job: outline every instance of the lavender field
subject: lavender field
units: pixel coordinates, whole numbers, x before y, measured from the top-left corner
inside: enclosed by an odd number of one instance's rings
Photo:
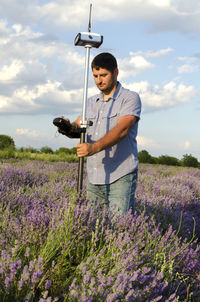
[[[76,190],[77,163],[54,163],[20,160],[22,161],[9,161],[0,163],[0,302],[31,301],[37,302],[70,301],[78,301],[82,302],[97,301],[115,302],[120,301],[153,302],[160,301],[189,301],[200,302],[200,169],[188,168],[139,164],[139,176],[136,197],[136,210],[134,216],[130,213],[122,217],[112,217],[106,208],[90,208],[87,203],[85,192],[78,196]]]

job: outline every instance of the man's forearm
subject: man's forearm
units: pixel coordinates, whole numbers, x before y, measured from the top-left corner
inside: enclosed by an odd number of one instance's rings
[[[138,120],[139,119],[135,116],[125,116],[119,120],[117,125],[108,132],[105,136],[94,143],[93,142],[94,148],[98,151],[94,153],[96,153],[101,151],[107,148],[111,147],[116,144],[127,135],[132,125],[133,126]]]

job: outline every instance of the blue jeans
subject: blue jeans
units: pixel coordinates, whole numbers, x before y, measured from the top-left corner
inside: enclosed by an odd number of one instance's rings
[[[117,214],[123,214],[127,213],[131,209],[134,213],[134,204],[136,187],[138,172],[136,169],[135,171],[122,177],[114,182],[110,184],[97,185],[91,184],[88,180],[87,185],[87,196],[91,205],[99,204],[100,203],[102,207],[106,204],[108,206],[112,213]]]

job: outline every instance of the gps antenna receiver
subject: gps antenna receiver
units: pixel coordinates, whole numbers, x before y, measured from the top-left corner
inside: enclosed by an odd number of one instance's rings
[[[77,46],[82,46],[93,47],[98,48],[103,42],[103,36],[100,35],[96,33],[92,33],[91,30],[91,16],[92,4],[90,4],[89,25],[88,23],[88,32],[84,32],[78,33],[76,37],[75,36],[74,44]]]

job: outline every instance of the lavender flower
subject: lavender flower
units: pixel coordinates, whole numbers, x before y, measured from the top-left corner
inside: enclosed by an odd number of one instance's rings
[[[52,285],[52,281],[50,280],[46,280],[45,287],[46,290],[48,290],[51,286]]]

